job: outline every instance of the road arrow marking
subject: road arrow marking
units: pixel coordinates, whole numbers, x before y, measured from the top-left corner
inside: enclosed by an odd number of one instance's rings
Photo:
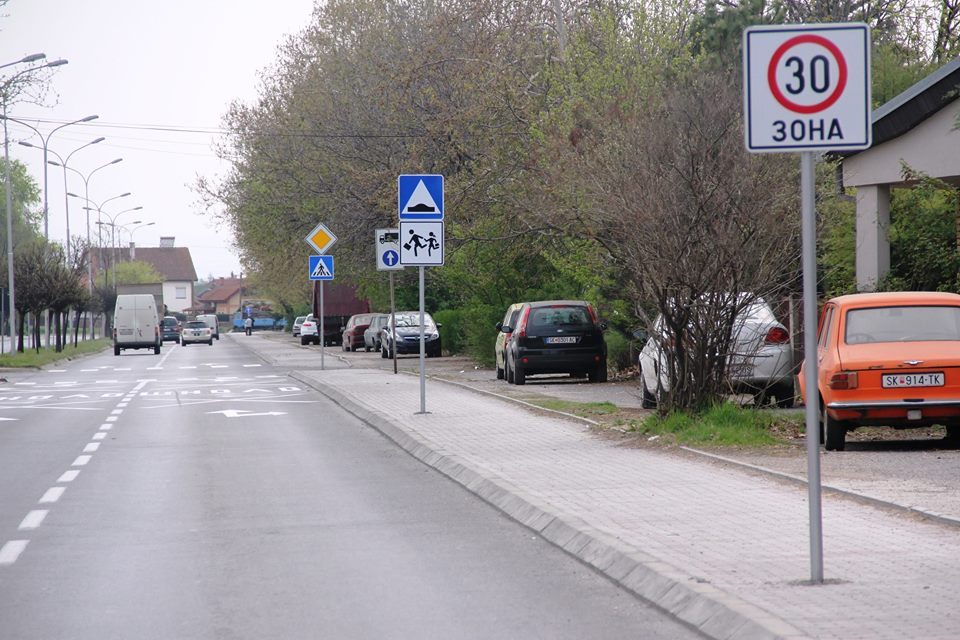
[[[286,412],[251,412],[244,410],[222,410],[220,411],[208,412],[208,414],[222,414],[226,417],[240,417],[263,416],[277,416],[286,415]]]

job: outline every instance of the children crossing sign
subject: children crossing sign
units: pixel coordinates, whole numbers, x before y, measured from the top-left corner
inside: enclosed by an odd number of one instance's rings
[[[868,25],[860,23],[756,26],[746,29],[743,38],[745,129],[746,146],[750,152],[785,152],[866,149],[871,143],[870,35]]]
[[[443,222],[430,221],[426,222],[410,222],[400,221],[400,265],[405,266],[442,266],[444,262],[443,246],[444,236]]]

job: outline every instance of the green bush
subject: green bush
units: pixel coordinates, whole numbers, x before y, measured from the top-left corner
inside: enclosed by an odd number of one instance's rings
[[[452,355],[462,353],[464,348],[464,337],[463,314],[461,310],[443,310],[431,315],[435,322],[440,325],[439,329],[443,350]]]
[[[486,365],[493,365],[495,361],[494,349],[498,330],[495,324],[502,319],[504,307],[489,305],[476,305],[461,310],[464,331],[465,353],[480,363]]]
[[[610,329],[604,333],[604,337],[607,347],[607,356],[608,368],[616,370],[623,370],[628,368],[634,364],[631,360],[631,354],[630,341],[618,331]]]

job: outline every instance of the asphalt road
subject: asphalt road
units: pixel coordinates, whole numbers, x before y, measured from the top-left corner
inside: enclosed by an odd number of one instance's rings
[[[8,372],[0,397],[0,638],[14,639],[401,638],[694,638],[700,636],[647,606],[414,459],[328,401],[284,375],[296,358],[275,369],[227,338],[210,347],[165,345],[160,356],[145,351],[101,354],[36,373]],[[346,365],[331,357],[329,367]],[[317,355],[302,349],[305,360]]]

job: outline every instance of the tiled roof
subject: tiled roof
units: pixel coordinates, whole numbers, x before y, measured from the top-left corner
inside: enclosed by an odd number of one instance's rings
[[[197,282],[197,276],[189,249],[185,247],[136,247],[133,258],[138,261],[149,263],[163,277],[164,281],[182,281]],[[118,260],[123,261],[130,261],[130,248],[118,248]]]
[[[212,288],[196,296],[198,301],[213,302],[225,302],[238,293],[242,285],[242,280],[238,278],[219,278],[210,283]]]

